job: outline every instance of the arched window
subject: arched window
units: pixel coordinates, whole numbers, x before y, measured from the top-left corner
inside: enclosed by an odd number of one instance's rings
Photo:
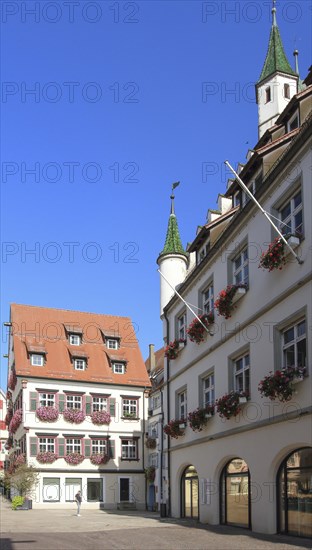
[[[284,459],[279,469],[277,479],[277,493],[278,497],[277,501],[278,513],[278,530],[280,532],[303,537],[308,537],[312,536],[312,448],[302,448],[293,452]]]
[[[181,483],[181,513],[182,517],[189,518],[198,519],[199,515],[199,488],[198,475],[196,469],[192,466],[188,466],[184,471],[182,476]]]
[[[239,526],[247,528],[251,528],[250,499],[250,476],[247,463],[242,459],[237,457],[237,458],[231,460],[224,468],[221,475],[221,523]]]

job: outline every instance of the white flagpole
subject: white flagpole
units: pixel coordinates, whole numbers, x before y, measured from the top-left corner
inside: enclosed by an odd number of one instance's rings
[[[204,328],[210,335],[210,333],[208,329],[197,315],[190,306],[177,291],[171,284],[161,271],[159,269],[157,270],[160,274],[166,281],[174,292],[181,300],[192,313]]]
[[[291,253],[296,259],[299,264],[303,264],[303,262],[298,256],[289,244],[288,242],[278,228],[274,223],[267,212],[265,211],[245,184],[227,160],[225,163],[235,176],[238,182],[243,189],[258,207],[268,220],[280,237],[281,239],[288,248]]]

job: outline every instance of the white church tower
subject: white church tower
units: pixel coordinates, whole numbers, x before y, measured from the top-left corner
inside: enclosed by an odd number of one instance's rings
[[[285,53],[276,20],[276,13],[275,0],[273,0],[272,17],[272,25],[267,54],[259,80],[256,85],[256,93],[258,108],[258,129],[259,139],[264,134],[266,130],[274,125],[277,118],[285,108],[291,99],[298,91],[299,76],[291,67]]]
[[[167,233],[164,247],[157,260],[159,267],[159,269],[162,274],[160,277],[160,315],[162,316],[164,308],[174,294],[173,288],[182,283],[186,276],[188,261],[188,256],[183,247],[182,244],[179,232],[177,220],[174,209],[174,196],[172,193],[171,198],[171,212],[169,218]],[[178,184],[173,184],[173,190],[176,185]]]

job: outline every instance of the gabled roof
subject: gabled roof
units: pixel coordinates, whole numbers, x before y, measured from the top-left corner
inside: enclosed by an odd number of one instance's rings
[[[31,377],[54,380],[69,380],[73,382],[112,384],[130,386],[150,387],[150,382],[130,318],[82,312],[24,305],[11,304],[11,317],[15,362],[16,376]],[[127,369],[125,374],[114,374],[109,357],[112,357],[103,340],[102,334],[112,333],[116,326],[120,339],[120,350],[114,350],[114,357],[127,362]],[[81,327],[83,339],[82,345],[74,346],[69,344],[67,332],[64,328],[68,326]],[[44,366],[32,366],[27,349],[35,350],[36,345],[46,352]],[[74,370],[73,361],[76,357],[82,357],[87,359],[87,368],[83,370]]]
[[[266,79],[273,74],[277,72],[281,72],[287,74],[298,77],[296,73],[292,68],[289,63],[286,55],[284,49],[282,41],[276,21],[275,16],[275,8],[273,8],[273,21],[270,36],[267,54],[261,74],[259,79],[258,84]]]

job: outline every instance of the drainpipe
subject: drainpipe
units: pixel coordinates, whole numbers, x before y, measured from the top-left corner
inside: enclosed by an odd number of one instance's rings
[[[167,516],[171,518],[171,487],[170,483],[171,469],[170,446],[170,437],[167,436],[167,441],[168,459],[167,457],[168,463],[168,505]],[[167,356],[166,367],[167,391],[167,419],[169,423],[170,417],[170,400],[169,383],[170,365],[170,361]],[[166,321],[166,330],[167,344],[170,340],[169,329],[169,320],[164,310],[164,317]],[[164,438],[164,433],[163,436]]]

